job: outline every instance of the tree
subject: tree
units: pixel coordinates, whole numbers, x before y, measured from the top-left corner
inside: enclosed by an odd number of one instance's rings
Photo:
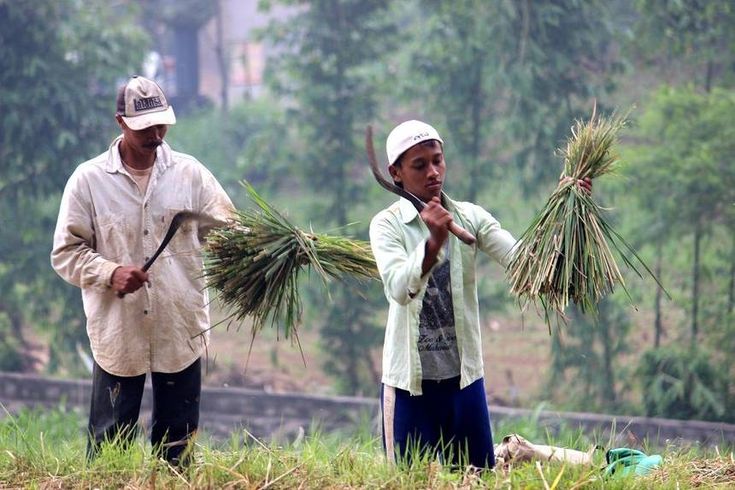
[[[635,26],[636,36],[635,46],[638,51],[637,55],[664,65],[670,64],[673,58],[696,69],[688,81],[693,82],[708,92],[716,86],[731,86],[735,80],[731,66],[735,47],[735,32],[732,28],[735,18],[735,6],[730,0],[637,0],[636,5],[640,15],[639,19]]]
[[[539,184],[555,180],[560,172],[553,155],[575,118],[589,115],[592,98],[602,98],[612,87],[611,74],[620,67],[612,48],[615,44],[605,3],[600,1],[560,0],[549,2],[512,1],[484,2],[480,0],[460,3],[437,0],[422,0],[419,4],[411,57],[418,75],[407,77],[414,99],[419,91],[429,104],[425,112],[436,114],[445,128],[453,157],[452,164],[462,169],[463,180],[459,185],[466,198],[473,200],[484,186],[504,178],[507,172],[492,170],[498,166],[486,164],[488,160],[509,163],[525,171],[524,187],[528,191],[536,190]]]
[[[701,274],[702,239],[712,234],[716,226],[728,226],[732,234],[732,204],[735,200],[735,170],[730,162],[734,150],[732,125],[735,121],[731,111],[735,110],[735,94],[717,89],[709,94],[702,94],[690,89],[677,89],[665,87],[656,93],[640,120],[631,155],[630,175],[637,180],[647,183],[645,192],[650,196],[641,202],[652,215],[662,217],[674,237],[691,235],[693,251],[690,327],[692,344],[697,343],[700,326],[699,310]]]
[[[728,412],[724,401],[727,391],[726,374],[712,366],[710,353],[700,348],[684,350],[668,347],[646,351],[641,360],[637,373],[641,380],[645,414],[649,416],[665,417],[688,420],[716,420],[733,421],[732,412]]]
[[[271,23],[265,37],[280,50],[280,54],[269,61],[266,74],[269,85],[281,97],[290,102],[291,121],[297,128],[302,148],[297,156],[300,174],[313,189],[317,189],[319,198],[311,210],[312,216],[322,216],[322,224],[345,226],[364,193],[364,181],[353,177],[356,168],[366,168],[360,142],[365,127],[373,118],[376,107],[375,87],[378,69],[385,53],[385,38],[392,28],[385,14],[387,0],[366,2],[358,0],[312,1],[305,5],[291,0],[277,3],[290,6],[301,5],[288,20]],[[364,386],[364,378],[357,373],[365,357],[354,356],[353,347],[358,346],[367,353],[376,347],[375,322],[371,316],[362,313],[360,303],[353,300],[354,296],[340,290],[334,294],[327,316],[329,327],[322,330],[323,344],[332,359],[326,366],[341,366],[336,375],[346,377],[343,385],[354,394]]]
[[[574,406],[575,404],[584,405],[585,410],[619,410],[624,402],[620,396],[618,388],[629,384],[626,380],[627,369],[621,363],[621,355],[628,351],[627,338],[631,327],[631,323],[623,307],[612,298],[608,297],[600,301],[597,317],[584,316],[577,308],[571,308],[568,323],[552,338],[552,364],[550,381],[547,386],[548,396],[561,402]]]
[[[175,92],[169,95],[172,105],[178,108],[179,115],[184,114],[199,106],[206,105],[207,101],[199,97],[199,32],[201,27],[213,17],[219,14],[219,2],[215,0],[137,0],[142,10],[142,18],[149,31],[156,32],[156,23],[160,22],[170,29],[167,33],[171,37],[164,45],[168,44],[176,61],[175,69],[176,75],[176,83]],[[220,51],[218,61],[221,69],[224,69],[222,55]]]
[[[74,353],[75,344],[85,337],[82,324],[83,313],[77,289],[61,284],[50,267],[48,258],[61,188],[75,164],[100,152],[109,141],[114,125],[114,98],[118,81],[133,70],[142,58],[146,39],[141,30],[134,26],[132,14],[122,7],[115,8],[103,0],[85,2],[46,0],[19,2],[0,0],[0,105],[2,109],[0,143],[0,221],[0,288],[3,292],[0,315],[9,321],[12,332],[21,345],[25,344],[24,331],[34,324],[45,327],[53,339],[51,343],[52,363]],[[31,363],[27,358],[19,368],[29,369]]]
[[[732,61],[735,50],[735,32],[732,28],[735,18],[735,5],[728,0],[638,0],[635,4],[639,16],[634,28],[636,33],[632,45],[634,57],[644,63],[654,66],[657,73],[676,83],[693,84],[709,94],[715,87],[731,88],[735,82]],[[697,327],[701,245],[701,233],[695,236],[695,251],[693,271],[693,301],[692,305],[693,329]],[[730,260],[728,293],[731,312],[735,301],[735,260]],[[670,76],[670,66],[676,66],[684,76]],[[735,258],[735,236],[732,240],[730,255]]]
[[[735,169],[732,164],[732,156],[735,152],[735,117],[735,92],[718,89],[706,93],[690,88],[663,87],[654,96],[640,120],[631,154],[630,175],[638,181],[646,182],[645,191],[650,197],[640,201],[648,215],[661,217],[669,231],[661,236],[675,243],[691,238],[690,280],[685,285],[690,288],[689,351],[665,350],[667,365],[686,366],[687,359],[694,359],[704,348],[703,329],[710,334],[712,352],[709,356],[728,359],[735,355],[735,346],[732,342],[732,251],[735,246]],[[708,364],[707,369],[715,369],[725,382],[725,394],[729,393],[728,381],[735,374],[730,362]],[[650,358],[640,367],[648,374],[651,383],[661,383],[658,377],[664,376],[656,366],[663,361]],[[698,384],[688,381],[675,385],[676,389],[683,390],[678,399],[693,401]],[[678,362],[673,359],[677,354],[687,357]],[[669,397],[671,392],[658,390],[661,396]],[[647,405],[666,402],[647,399]],[[723,244],[730,244],[730,254],[725,251]],[[724,404],[729,405],[733,402],[726,395]],[[711,273],[712,269],[720,269],[721,273]]]

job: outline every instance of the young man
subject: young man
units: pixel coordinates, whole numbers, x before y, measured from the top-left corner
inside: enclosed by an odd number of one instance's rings
[[[446,171],[442,139],[434,128],[423,122],[411,120],[400,124],[391,131],[386,142],[389,170],[394,182],[424,202],[426,207],[419,213],[408,200],[403,198],[375,216],[370,224],[370,240],[389,304],[383,355],[382,398],[384,441],[388,457],[409,461],[421,451],[437,452],[448,464],[492,468],[495,464],[490,423],[483,379],[483,364],[475,266],[478,250],[485,253],[506,268],[517,240],[485,209],[472,203],[452,201],[442,190]],[[476,244],[469,246],[459,241],[447,228],[454,222],[476,237]],[[587,191],[591,192],[591,180],[577,182]]]
[[[134,76],[118,91],[116,119],[122,131],[106,152],[78,166],[68,181],[62,197],[51,257],[52,266],[63,279],[81,288],[90,342],[94,360],[92,394],[89,422],[88,457],[94,457],[102,440],[130,441],[135,431],[147,372],[151,372],[153,399],[151,440],[156,451],[173,464],[185,462],[185,448],[198,427],[201,380],[200,356],[205,352],[209,324],[208,303],[202,277],[201,246],[206,235],[213,227],[225,224],[235,208],[215,177],[194,157],[173,151],[164,141],[168,126],[176,123],[175,115],[160,87],[154,81]],[[200,218],[185,223],[147,273],[140,268],[159,246],[175,214],[183,210],[198,212]]]
[[[480,468],[492,468],[495,464],[490,423],[483,379],[483,364],[475,266],[477,251],[484,252],[506,267],[516,240],[486,211],[475,204],[450,200],[442,191],[446,170],[442,139],[434,128],[420,121],[411,120],[398,125],[388,136],[386,146],[390,173],[395,183],[422,200],[426,205],[420,215],[409,201],[403,198],[375,216],[370,224],[370,242],[380,272],[389,306],[383,356],[382,398],[384,441],[389,459],[409,460],[420,451],[437,451],[446,463],[470,465]],[[452,220],[468,231],[477,239],[475,246],[465,245],[447,231]]]

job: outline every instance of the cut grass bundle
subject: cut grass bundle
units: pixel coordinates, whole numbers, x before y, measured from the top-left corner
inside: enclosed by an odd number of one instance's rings
[[[379,277],[369,243],[342,237],[303,232],[292,224],[279,212],[258,195],[250,183],[242,182],[256,208],[237,212],[235,220],[229,225],[212,231],[208,236],[205,251],[205,275],[208,285],[216,290],[219,298],[230,310],[229,319],[242,320],[249,315],[252,319],[252,334],[253,338],[269,318],[280,339],[280,326],[283,326],[283,337],[296,336],[296,326],[302,316],[302,306],[298,292],[298,280],[300,272],[305,269],[315,270],[326,285],[330,277],[340,279],[346,275],[366,279]]]
[[[550,313],[554,312],[563,320],[565,310],[571,301],[577,305],[583,313],[592,312],[596,314],[598,301],[618,284],[626,291],[623,277],[617,265],[611,249],[615,250],[625,263],[641,276],[640,272],[624,252],[629,252],[648,273],[654,276],[637,254],[607,222],[601,207],[596,204],[589,193],[576,184],[578,180],[587,178],[594,179],[613,170],[620,159],[613,148],[618,132],[626,125],[626,118],[618,116],[607,118],[600,116],[594,111],[589,121],[576,121],[566,147],[561,152],[564,165],[563,178],[542,209],[522,236],[507,271],[513,294],[517,296],[523,305],[538,301],[543,305],[546,321],[550,328]]]

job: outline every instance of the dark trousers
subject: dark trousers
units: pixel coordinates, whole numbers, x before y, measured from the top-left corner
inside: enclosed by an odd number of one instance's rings
[[[151,424],[151,442],[155,452],[173,464],[181,464],[186,462],[186,451],[188,442],[198,428],[201,385],[201,362],[198,358],[194,363],[182,371],[175,373],[151,373],[153,404]],[[127,377],[116,376],[106,372],[95,361],[93,370],[92,393],[89,421],[87,454],[90,459],[96,455],[100,444],[105,441],[113,441],[124,445],[131,443],[137,432],[136,427],[139,415],[146,375]]]
[[[393,389],[395,393],[395,405],[387,413],[393,413],[392,420],[382,420],[386,424],[392,424],[393,444],[389,445],[385,439],[386,429],[384,424],[384,443],[387,447],[393,446],[395,454],[388,454],[389,458],[397,458],[399,462],[411,464],[412,459],[428,452],[438,455],[445,464],[460,466],[470,464],[479,468],[493,468],[495,462],[490,421],[485,392],[483,379],[479,379],[463,389],[459,388],[459,377],[440,381],[422,381],[422,396],[411,396],[408,391],[383,387],[381,405],[385,415],[385,389]]]

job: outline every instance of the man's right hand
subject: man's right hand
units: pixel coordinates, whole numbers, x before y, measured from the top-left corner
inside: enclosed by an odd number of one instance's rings
[[[427,204],[425,208],[421,211],[420,215],[430,231],[430,235],[426,243],[425,255],[422,264],[422,275],[427,273],[434,264],[441,248],[448,238],[449,232],[449,226],[453,220],[451,215],[441,204],[439,197],[434,197]]]
[[[140,268],[135,266],[120,266],[113,272],[111,284],[112,288],[117,292],[119,296],[135,292],[143,286],[148,280],[148,273],[144,271]]]

